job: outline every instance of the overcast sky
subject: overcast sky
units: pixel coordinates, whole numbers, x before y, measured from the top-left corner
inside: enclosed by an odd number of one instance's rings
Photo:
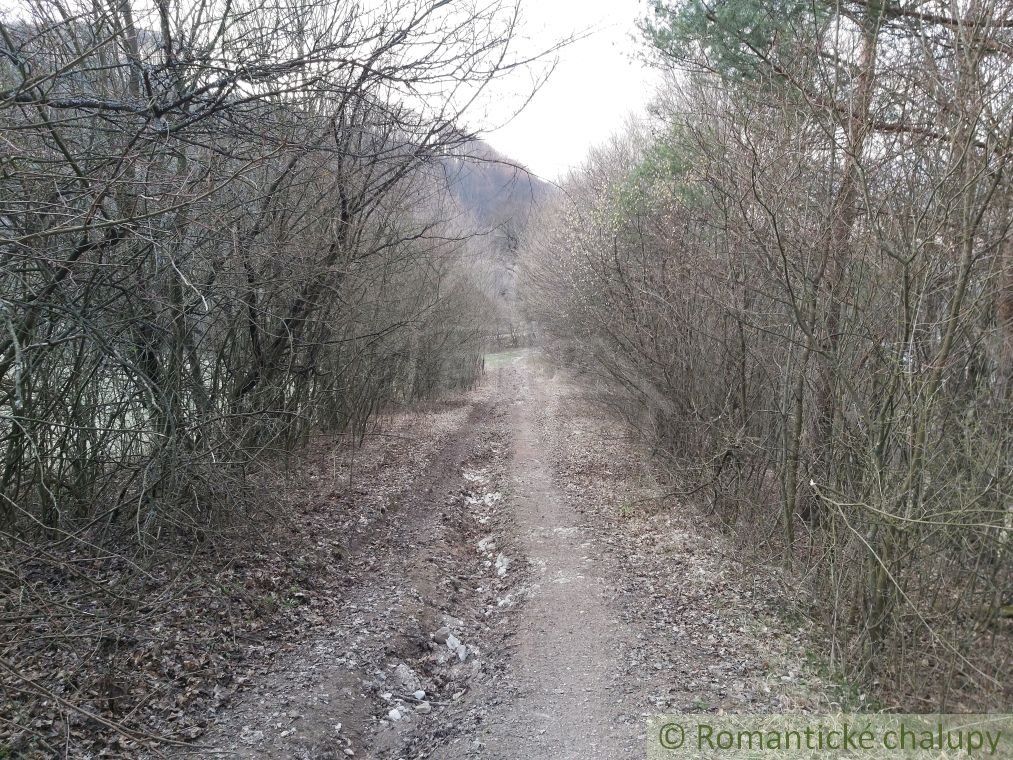
[[[524,35],[531,40],[524,45],[548,47],[553,41],[590,29],[589,36],[562,50],[554,73],[522,113],[507,124],[486,134],[487,141],[500,152],[527,165],[533,172],[548,179],[556,179],[566,168],[580,163],[589,147],[604,140],[622,125],[628,113],[641,111],[652,93],[656,75],[633,58],[637,48],[635,23],[648,13],[645,0],[523,0]],[[502,98],[501,107],[509,103],[515,108],[523,101],[522,93],[526,85],[515,81],[510,96]],[[493,122],[501,122],[508,116],[494,113],[490,113]]]

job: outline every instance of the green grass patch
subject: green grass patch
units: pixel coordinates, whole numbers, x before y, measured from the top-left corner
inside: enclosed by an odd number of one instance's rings
[[[500,352],[488,353],[484,356],[486,370],[498,368],[510,364],[524,355],[526,349],[518,348],[520,349],[512,349]]]

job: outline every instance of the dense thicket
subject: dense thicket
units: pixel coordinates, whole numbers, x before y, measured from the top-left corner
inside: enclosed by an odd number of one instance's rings
[[[878,681],[882,693],[911,709],[1009,704],[1011,569],[1011,392],[1013,388],[1013,183],[1013,16],[1008,2],[787,4],[753,0],[660,4],[644,29],[660,64],[678,72],[658,98],[652,120],[594,152],[532,232],[525,251],[530,311],[598,383],[604,400],[625,413],[655,445],[689,490],[707,494],[714,511],[753,546],[781,555],[833,633],[832,665],[846,674]]]
[[[376,409],[472,382],[479,365],[487,294],[460,260],[467,235],[448,194],[443,161],[470,143],[459,127],[464,109],[490,81],[515,62],[505,58],[515,16],[508,7],[408,0],[374,5],[240,2],[69,5],[39,0],[11,12],[0,27],[0,125],[4,143],[0,181],[0,240],[3,331],[0,337],[0,529],[18,532],[75,530],[85,524],[131,525],[142,538],[166,520],[209,523],[228,502],[245,464],[267,449],[287,449],[315,425],[358,434]]]

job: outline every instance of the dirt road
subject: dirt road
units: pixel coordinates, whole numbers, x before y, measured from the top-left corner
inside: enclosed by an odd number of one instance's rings
[[[506,479],[519,550],[530,570],[525,602],[518,612],[516,647],[513,662],[515,697],[492,710],[478,740],[490,757],[618,759],[637,756],[640,740],[633,732],[621,730],[614,687],[620,676],[618,654],[628,649],[617,613],[608,597],[602,568],[592,555],[593,542],[583,519],[569,504],[553,471],[549,448],[539,415],[551,401],[528,356],[513,363],[507,376],[511,450]]]
[[[588,404],[577,384],[555,373],[538,353],[493,356],[485,384],[463,401],[455,425],[423,467],[398,473],[399,482],[383,486],[401,494],[394,510],[353,544],[347,589],[328,625],[293,643],[217,719],[202,745],[242,757],[313,758],[575,758],[630,759],[644,756],[644,730],[649,718],[667,711],[774,711],[814,707],[827,702],[827,686],[805,668],[812,635],[776,612],[785,595],[774,572],[744,568],[696,506],[666,497],[619,423]]]

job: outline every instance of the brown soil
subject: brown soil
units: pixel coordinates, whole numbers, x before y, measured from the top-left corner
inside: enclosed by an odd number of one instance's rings
[[[444,445],[415,472],[402,473],[403,492],[390,512],[352,543],[344,594],[313,634],[293,644],[245,688],[241,700],[221,711],[196,754],[265,758],[636,758],[644,755],[644,728],[648,719],[665,711],[780,711],[826,707],[828,687],[805,666],[811,632],[792,623],[779,611],[785,597],[775,572],[744,568],[696,508],[663,496],[642,453],[625,440],[617,424],[586,403],[577,386],[548,370],[532,352],[491,370],[484,386],[467,398]],[[442,641],[448,632],[467,649],[463,660]]]

